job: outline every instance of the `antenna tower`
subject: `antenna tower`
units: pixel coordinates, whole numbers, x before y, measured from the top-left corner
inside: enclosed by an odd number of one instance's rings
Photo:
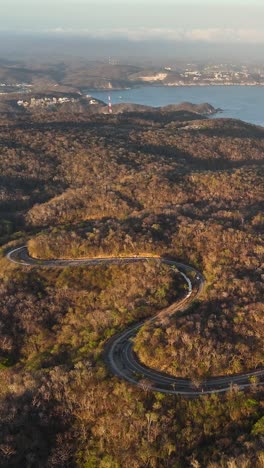
[[[108,110],[109,114],[112,114],[113,111],[112,108],[111,96],[109,94],[108,99]]]

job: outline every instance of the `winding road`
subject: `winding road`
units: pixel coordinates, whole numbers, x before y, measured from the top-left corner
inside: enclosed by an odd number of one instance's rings
[[[163,310],[153,317],[139,323],[112,337],[105,346],[104,359],[110,371],[116,376],[145,389],[168,394],[175,394],[187,397],[195,397],[208,394],[226,392],[235,384],[240,390],[252,386],[252,378],[255,378],[255,385],[264,385],[264,369],[255,370],[248,373],[207,378],[195,385],[192,378],[187,379],[174,377],[152,369],[142,365],[133,350],[133,339],[139,330],[146,322],[151,321],[165,319],[173,315],[177,312],[183,312],[189,308],[191,304],[200,294],[204,285],[204,279],[201,273],[191,267],[175,261],[159,257],[147,256],[140,256],[105,258],[93,258],[70,260],[38,260],[29,256],[26,246],[22,246],[11,251],[6,255],[9,261],[23,266],[54,267],[107,264],[115,264],[154,260],[167,264],[180,273],[186,282],[187,290],[185,297]]]

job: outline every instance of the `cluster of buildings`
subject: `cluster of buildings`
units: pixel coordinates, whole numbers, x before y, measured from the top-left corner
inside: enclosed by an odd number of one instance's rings
[[[9,83],[0,83],[0,87],[5,87],[22,88],[29,88],[33,86],[31,84],[23,83],[7,84]]]
[[[44,97],[38,98],[32,97],[28,100],[22,100],[22,99],[17,101],[18,106],[21,106],[26,108],[29,107],[46,107],[56,105],[60,105],[66,103],[73,103],[79,101],[75,98],[69,97]]]
[[[26,93],[29,92],[29,91],[32,86],[32,85],[25,83],[17,83],[13,84],[2,82],[0,84],[0,94],[3,95],[13,92],[22,92]]]
[[[256,82],[256,77],[252,78],[254,77],[248,72],[236,71],[213,70],[209,70],[197,71],[191,71],[187,70],[183,73],[181,73],[181,76],[190,80],[196,81],[200,81],[212,83],[214,82],[219,84],[219,82],[223,84],[231,83],[235,83],[244,84],[242,83],[255,84]]]
[[[66,96],[57,97],[53,96],[44,96],[40,97],[31,97],[25,100],[21,99],[17,101],[17,105],[20,107],[28,108],[41,107],[45,107],[61,105],[67,103],[76,103],[80,102],[80,97]],[[88,104],[92,105],[97,104],[98,104],[98,101],[90,96],[87,95],[86,98],[88,100]]]
[[[242,65],[228,65],[224,64],[214,65],[207,65],[190,64],[182,67],[178,66],[164,67],[164,71],[168,73],[165,84],[177,86],[190,85],[264,85],[264,69],[261,67],[253,67]]]

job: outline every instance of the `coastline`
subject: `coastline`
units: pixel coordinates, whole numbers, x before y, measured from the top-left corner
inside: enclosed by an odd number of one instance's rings
[[[188,102],[194,104],[209,103],[216,109],[222,108],[222,112],[215,115],[222,118],[229,118],[241,120],[259,126],[264,126],[264,118],[263,114],[264,102],[263,85],[234,85],[222,84],[206,85],[167,86],[156,84],[146,86],[146,84],[128,89],[98,89],[93,91],[87,88],[82,91],[93,94],[94,98],[105,101],[109,94],[113,104],[136,104],[158,108]]]
[[[112,87],[110,88],[106,86],[102,87],[90,88],[82,87],[78,88],[83,92],[92,92],[96,91],[101,92],[124,91],[128,91],[136,89],[149,88],[147,87],[156,88],[187,88],[202,87],[200,88],[209,87],[249,87],[260,88],[264,87],[264,83],[188,83],[180,84],[174,83],[170,84],[158,83],[147,83],[141,82],[143,83],[139,85],[135,85],[128,87]]]

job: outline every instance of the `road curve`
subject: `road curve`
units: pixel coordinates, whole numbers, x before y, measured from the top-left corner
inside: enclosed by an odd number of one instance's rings
[[[264,385],[264,369],[253,370],[243,374],[232,375],[207,378],[195,385],[191,378],[186,379],[171,376],[144,366],[139,360],[133,350],[133,339],[143,325],[147,322],[169,317],[178,312],[182,312],[188,309],[193,301],[198,297],[204,287],[204,278],[196,269],[178,262],[159,257],[147,256],[116,257],[110,258],[91,258],[71,260],[38,260],[29,256],[26,245],[9,251],[7,255],[9,261],[22,266],[53,267],[62,267],[71,266],[127,263],[150,260],[156,260],[177,269],[187,283],[187,291],[186,296],[160,312],[155,316],[134,325],[111,338],[105,346],[104,357],[107,366],[114,375],[142,388],[167,394],[174,394],[192,397],[215,393],[223,393],[229,390],[235,384],[240,390],[252,386],[252,378],[255,378],[255,385]]]

